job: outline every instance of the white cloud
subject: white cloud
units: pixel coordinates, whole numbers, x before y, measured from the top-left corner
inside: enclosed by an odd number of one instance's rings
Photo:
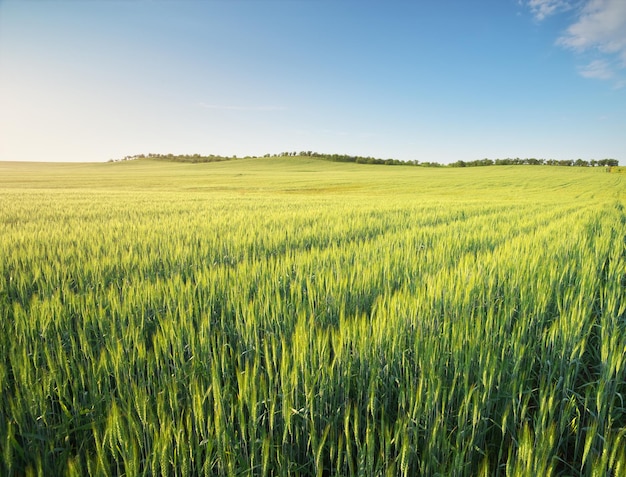
[[[616,89],[623,87],[625,83],[622,72],[626,67],[626,0],[527,0],[526,4],[538,21],[544,20],[546,17],[567,11],[573,11],[574,20],[556,41],[557,45],[586,56],[587,64],[578,68],[579,75],[588,78],[614,81]]]
[[[622,89],[626,87],[626,79],[623,79],[616,81],[613,86],[613,87],[615,90]]]
[[[558,44],[577,51],[583,51],[596,50],[600,53],[619,56],[622,66],[626,66],[626,0],[589,0],[582,9],[577,21],[566,29],[566,33],[557,40]]]
[[[557,40],[557,44],[575,51],[590,53],[598,58],[579,70],[579,74],[584,77],[605,80],[612,80],[616,89],[622,88],[626,83],[620,71],[626,69],[626,0],[589,0],[580,11],[576,22],[569,26],[564,34]]]
[[[580,75],[586,78],[600,79],[607,80],[614,78],[615,74],[610,64],[607,60],[599,59],[601,60],[595,60],[591,62],[587,65],[578,69]]]
[[[570,1],[566,0],[528,0],[528,5],[536,20],[541,21],[550,16],[558,13],[572,9],[573,7]]]

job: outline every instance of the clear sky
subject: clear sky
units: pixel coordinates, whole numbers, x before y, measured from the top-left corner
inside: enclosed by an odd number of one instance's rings
[[[626,0],[333,0],[85,1],[0,1],[0,160],[39,161],[104,161],[142,153],[253,155],[303,150],[445,163],[486,158],[527,157],[562,159],[616,159],[626,165]]]

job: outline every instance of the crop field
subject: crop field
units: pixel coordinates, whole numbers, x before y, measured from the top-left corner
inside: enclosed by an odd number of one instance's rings
[[[539,166],[499,166],[465,169],[359,165],[292,157],[191,164],[144,160],[102,164],[0,163],[0,475],[138,476],[244,475],[605,476],[626,476],[626,174],[607,174],[604,169]]]

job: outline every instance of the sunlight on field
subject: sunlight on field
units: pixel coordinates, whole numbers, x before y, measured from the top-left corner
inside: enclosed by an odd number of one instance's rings
[[[301,158],[274,158],[203,164],[176,164],[143,160],[109,164],[44,164],[0,163],[0,379],[0,475],[87,475],[609,475],[626,474],[626,223],[624,175],[586,168],[508,166],[456,169],[340,164]]]

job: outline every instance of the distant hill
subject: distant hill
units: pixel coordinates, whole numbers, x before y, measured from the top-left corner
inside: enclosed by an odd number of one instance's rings
[[[298,152],[282,152],[278,154],[266,154],[262,156],[247,156],[242,159],[278,157],[308,157],[335,162],[340,162],[375,165],[395,165],[429,167],[472,167],[498,165],[541,165],[575,167],[614,167],[619,165],[619,161],[615,159],[606,159],[586,161],[582,159],[570,160],[541,159],[533,158],[509,158],[492,160],[487,158],[471,161],[464,161],[460,160],[449,164],[441,164],[436,162],[404,161],[396,159],[388,159],[340,154],[329,154],[310,151],[302,151]],[[173,162],[194,163],[206,163],[227,161],[240,159],[236,156],[204,155],[199,154],[185,155],[148,153],[131,156],[126,156],[122,159],[108,161],[114,162],[145,159],[149,159]]]

